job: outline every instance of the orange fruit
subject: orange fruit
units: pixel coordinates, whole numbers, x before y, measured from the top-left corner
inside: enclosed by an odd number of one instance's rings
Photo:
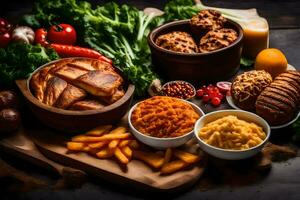
[[[264,70],[268,72],[272,75],[273,78],[280,74],[281,73],[285,72],[287,69],[287,64],[288,64],[287,60],[285,56],[280,50],[273,48],[268,48],[270,49],[265,49],[260,52],[257,56],[255,62],[254,68],[257,70]]]

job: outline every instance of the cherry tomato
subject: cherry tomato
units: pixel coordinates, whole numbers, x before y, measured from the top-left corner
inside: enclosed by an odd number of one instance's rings
[[[221,102],[220,98],[216,97],[213,97],[211,101],[211,104],[214,106],[218,106],[222,103]]]
[[[215,87],[211,84],[209,84],[207,87],[208,90],[211,90]]]
[[[201,97],[200,98],[204,95],[204,93],[203,89],[199,89],[198,91],[197,89],[197,97]]]
[[[47,34],[48,40],[52,43],[63,44],[70,45],[74,45],[76,42],[76,32],[74,28],[70,25],[68,24],[58,24],[60,25],[55,25],[51,26],[48,32],[48,36]]]
[[[213,91],[216,93],[219,93],[219,89],[217,87],[213,87]]]
[[[210,96],[208,94],[204,94],[202,99],[204,103],[208,103],[210,100]]]
[[[11,36],[10,33],[6,32],[8,33],[3,33],[5,34],[0,33],[0,47],[3,48],[7,47],[7,46],[11,40]]]
[[[218,97],[221,101],[224,97],[224,95],[223,94],[219,92],[220,93],[216,93],[215,96],[216,97]]]

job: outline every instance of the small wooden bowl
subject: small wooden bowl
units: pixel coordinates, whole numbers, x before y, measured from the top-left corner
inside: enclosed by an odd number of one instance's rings
[[[113,124],[119,121],[127,112],[130,106],[134,94],[135,86],[131,84],[123,77],[125,81],[125,88],[127,87],[125,94],[121,99],[114,103],[101,109],[96,110],[78,111],[65,110],[49,106],[38,101],[30,91],[29,83],[32,76],[27,79],[19,80],[15,81],[17,85],[27,101],[32,111],[41,122],[50,127],[54,129],[66,132],[79,132],[89,130],[97,126],[107,124]],[[48,63],[40,67],[31,74],[33,74],[45,67],[49,65],[57,62],[62,59],[60,59]],[[122,75],[122,73],[117,69],[116,69],[118,73]]]

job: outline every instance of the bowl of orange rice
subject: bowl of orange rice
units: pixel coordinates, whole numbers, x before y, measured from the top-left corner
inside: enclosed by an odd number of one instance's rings
[[[180,146],[184,144],[193,137],[193,129],[196,122],[204,113],[198,106],[188,101],[176,98],[163,96],[155,96],[135,104],[129,111],[128,120],[131,131],[138,140],[147,145],[159,149],[171,148]]]

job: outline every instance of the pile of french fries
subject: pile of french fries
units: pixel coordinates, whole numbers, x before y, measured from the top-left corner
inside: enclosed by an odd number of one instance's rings
[[[103,125],[89,131],[84,134],[73,137],[70,142],[67,142],[67,148],[69,152],[85,152],[95,156],[100,159],[107,159],[116,158],[121,164],[126,165],[133,159],[142,161],[151,167],[156,170],[160,170],[160,174],[170,174],[176,172],[185,168],[199,161],[200,157],[196,155],[183,151],[175,149],[170,148],[164,151],[160,151],[156,152],[150,151],[145,148],[134,138],[130,132],[128,132],[127,128],[122,126],[114,127],[111,125]]]

